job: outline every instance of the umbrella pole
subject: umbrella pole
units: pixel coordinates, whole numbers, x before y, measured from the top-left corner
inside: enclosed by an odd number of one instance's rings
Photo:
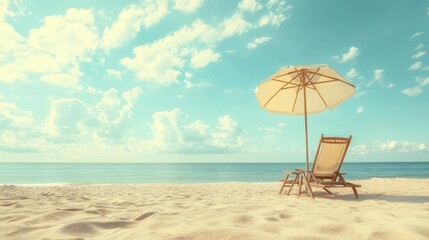
[[[307,113],[305,110],[305,126],[306,142],[306,170],[308,174],[309,169],[309,165],[308,152],[308,136],[307,121]],[[305,93],[305,90],[304,91]]]
[[[307,111],[306,94],[306,86],[307,84],[305,78],[306,75],[305,75],[303,71],[302,75],[303,73],[302,81],[303,79],[303,84],[304,102],[305,127],[306,147],[306,169],[308,175],[309,167],[308,150],[308,135],[307,118]]]

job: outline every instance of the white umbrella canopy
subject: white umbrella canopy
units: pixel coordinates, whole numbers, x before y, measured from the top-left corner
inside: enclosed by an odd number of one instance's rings
[[[306,151],[306,169],[308,172],[308,145],[307,114],[319,113],[327,109],[332,109],[350,97],[354,95],[355,91],[355,86],[347,81],[333,69],[328,65],[313,65],[311,66],[295,66],[283,67],[258,86],[255,91],[259,104],[263,108],[270,112],[294,115],[305,115]]]

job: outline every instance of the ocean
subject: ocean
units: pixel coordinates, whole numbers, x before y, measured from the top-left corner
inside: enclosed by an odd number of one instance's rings
[[[204,183],[227,182],[274,182],[283,177],[283,171],[298,168],[305,168],[304,164],[296,163],[0,163],[0,185],[8,184],[17,185],[45,185],[68,184],[125,184],[148,183]],[[385,162],[381,163],[344,163],[341,170],[347,173],[346,180],[355,180],[377,178],[429,178],[429,162]]]

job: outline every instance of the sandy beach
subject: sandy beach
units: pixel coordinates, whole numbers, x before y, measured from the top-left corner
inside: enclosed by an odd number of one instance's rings
[[[0,186],[0,239],[168,239],[199,239],[203,240],[218,239],[402,239],[429,239],[429,179],[374,179],[355,182],[364,186],[359,189],[360,199],[355,200],[351,189],[334,189],[335,195],[329,195],[317,189],[315,201],[308,196],[278,195],[279,183],[224,183],[202,184],[148,184],[126,185],[74,185],[52,186]]]

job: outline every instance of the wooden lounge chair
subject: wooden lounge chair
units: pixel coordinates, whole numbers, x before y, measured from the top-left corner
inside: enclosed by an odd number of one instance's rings
[[[282,179],[283,183],[279,193],[281,193],[286,186],[290,186],[287,194],[289,194],[292,188],[296,183],[299,187],[299,196],[301,191],[301,187],[304,182],[308,194],[313,197],[312,188],[319,187],[331,194],[333,193],[328,188],[339,187],[351,187],[356,198],[358,198],[358,194],[356,188],[361,186],[360,185],[347,182],[344,178],[345,173],[340,173],[340,169],[345,157],[352,138],[351,134],[348,138],[334,137],[324,137],[322,133],[311,171],[307,172],[302,169],[297,169],[293,172],[285,172],[286,177]],[[290,175],[295,175],[295,180],[288,180]]]

